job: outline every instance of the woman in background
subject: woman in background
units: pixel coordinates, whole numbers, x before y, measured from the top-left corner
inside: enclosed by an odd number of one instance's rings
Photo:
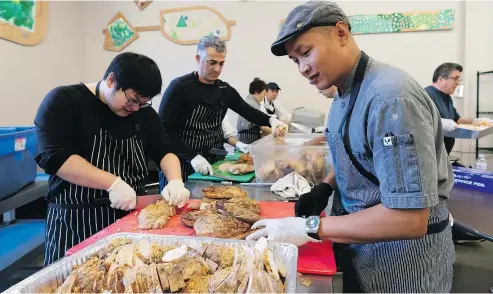
[[[266,95],[260,105],[260,110],[269,115],[273,116],[287,124],[289,124],[291,120],[291,114],[281,106],[277,99],[279,94],[280,88],[277,83],[273,82],[269,82],[267,85]]]
[[[239,115],[237,124],[238,134],[238,139],[242,142],[246,144],[250,144],[260,139],[261,137],[261,131],[263,136],[264,135],[270,134],[272,131],[269,126],[260,126],[253,123]],[[250,83],[249,90],[250,94],[246,97],[245,102],[255,109],[260,110],[260,105],[266,95],[267,85],[264,81],[259,79],[260,78],[256,78]]]

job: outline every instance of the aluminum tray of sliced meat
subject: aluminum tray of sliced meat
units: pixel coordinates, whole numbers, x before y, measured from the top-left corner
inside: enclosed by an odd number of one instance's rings
[[[108,292],[115,293],[165,293],[173,292],[196,293],[294,293],[296,289],[296,277],[298,253],[298,248],[290,244],[269,242],[263,237],[257,242],[238,240],[231,240],[208,238],[168,236],[145,234],[122,233],[109,236],[84,249],[45,268],[7,290],[7,293],[46,293],[50,292],[63,293],[87,292],[94,293]]]

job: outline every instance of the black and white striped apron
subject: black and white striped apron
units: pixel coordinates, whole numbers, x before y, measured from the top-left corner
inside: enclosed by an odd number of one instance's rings
[[[45,236],[45,255],[44,262],[45,266],[50,264],[64,256],[66,251],[114,222],[129,213],[122,210],[112,208],[108,205],[93,203],[95,199],[109,198],[109,192],[102,190],[89,188],[77,185],[64,181],[64,188],[59,195],[52,197],[48,206]],[[148,172],[143,143],[137,135],[138,127],[134,125],[135,129],[133,135],[129,138],[124,139],[114,138],[107,130],[100,128],[98,133],[94,134],[91,153],[85,159],[94,166],[119,177],[133,188],[137,195],[145,195],[145,183]],[[99,82],[96,88],[96,97],[99,97]]]
[[[261,130],[259,126],[255,126],[251,128],[246,130],[240,131],[238,134],[238,140],[246,144],[250,144],[260,139],[260,132]]]
[[[187,119],[183,128],[178,131],[178,137],[187,145],[196,151],[208,161],[211,165],[216,162],[224,159],[224,155],[212,154],[208,151],[212,148],[219,149],[224,149],[224,140],[222,126],[222,121],[225,115],[225,113],[222,107],[222,102],[219,107],[210,107],[203,105],[198,105],[193,111],[191,116]],[[189,175],[196,173],[190,163],[191,159],[187,160],[186,155],[179,155],[183,180],[186,181]],[[160,190],[164,188],[167,182],[163,174],[160,170],[159,174]]]
[[[351,266],[344,268],[344,292],[363,292],[378,293],[387,292],[398,293],[402,292],[439,293],[450,292],[452,284],[453,264],[455,256],[451,233],[451,228],[448,221],[448,209],[445,202],[441,201],[438,205],[430,208],[428,223],[428,234],[421,239],[389,241],[370,244],[351,244],[345,249]],[[341,122],[338,132],[327,132],[327,139],[329,143],[334,165],[338,190],[336,196],[340,198],[345,213],[353,213],[368,207],[378,205],[381,201],[381,194],[378,184],[358,170],[359,163],[354,161],[348,153],[345,137],[354,104],[360,88],[353,85],[346,119]],[[364,71],[357,69],[354,83],[362,82]],[[361,60],[369,61],[362,56]]]

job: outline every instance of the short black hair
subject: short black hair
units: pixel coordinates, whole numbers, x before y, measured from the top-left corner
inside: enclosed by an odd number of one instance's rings
[[[250,94],[254,94],[261,93],[262,91],[267,89],[267,84],[262,80],[258,78],[255,78],[250,84],[249,88],[249,92]]]
[[[162,79],[159,68],[155,62],[150,58],[144,55],[130,52],[126,52],[117,55],[110,64],[103,78],[106,79],[110,73],[114,73],[116,84],[116,90],[122,89],[124,91],[128,89],[132,89],[140,95],[144,97],[152,98],[161,92],[162,83]]]
[[[437,67],[434,72],[433,77],[433,82],[437,81],[439,77],[449,77],[449,76],[452,72],[456,70],[460,72],[461,72],[463,71],[463,67],[459,64],[455,63],[449,63],[451,62],[447,63],[444,63]]]

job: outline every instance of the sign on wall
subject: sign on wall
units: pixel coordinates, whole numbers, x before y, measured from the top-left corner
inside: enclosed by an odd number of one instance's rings
[[[105,38],[104,49],[114,51],[120,51],[134,41],[139,37],[139,32],[154,31],[161,31],[166,38],[174,43],[184,45],[197,44],[202,37],[208,35],[214,35],[226,41],[231,39],[231,26],[237,25],[235,21],[227,20],[221,13],[214,9],[206,6],[193,6],[191,7],[169,9],[160,11],[160,25],[155,26],[133,27],[123,14],[119,12],[114,16],[103,31]]]
[[[45,38],[47,30],[48,4],[43,1],[26,0],[24,1],[15,0],[13,1],[0,1],[0,38],[8,40],[23,45],[37,45]]]
[[[362,15],[358,15],[348,16],[351,26],[351,31],[353,35],[368,34],[393,33],[404,32],[430,31],[443,30],[451,30],[454,28],[455,20],[455,9],[443,9],[439,10],[422,12],[402,12],[386,14]],[[280,23],[280,28],[281,28],[285,20],[283,19]]]

